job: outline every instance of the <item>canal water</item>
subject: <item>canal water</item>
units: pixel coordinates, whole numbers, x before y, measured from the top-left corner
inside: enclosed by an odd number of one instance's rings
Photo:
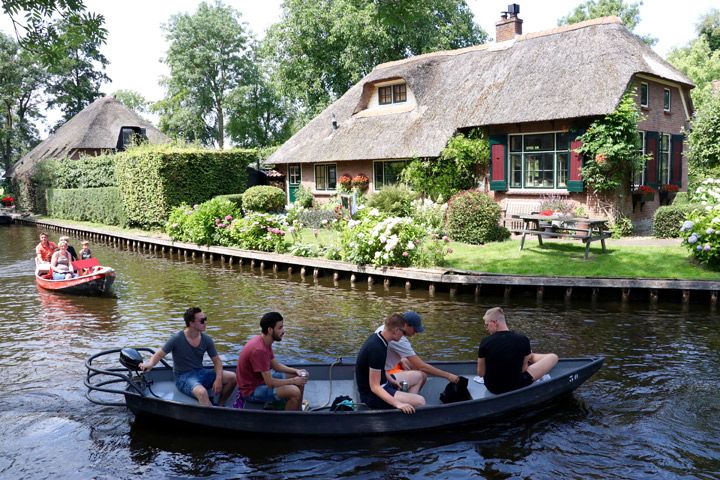
[[[33,250],[39,231],[27,226],[0,227],[0,478],[361,478],[366,479],[401,478],[720,478],[720,314],[703,305],[595,303],[572,300],[539,302],[533,297],[508,298],[428,296],[428,292],[343,283],[336,289],[330,279],[299,278],[207,261],[91,245],[96,256],[119,272],[112,297],[65,297],[36,289],[33,277]],[[562,356],[604,355],[605,367],[575,393],[538,412],[526,412],[496,423],[414,435],[318,440],[218,435],[135,420],[125,408],[95,406],[84,398],[84,358],[97,351],[122,346],[160,347],[169,335],[182,328],[182,310],[196,304],[208,314],[208,329],[226,363],[234,362],[241,346],[259,331],[258,321],[264,311],[279,310],[285,317],[287,334],[275,347],[276,357],[285,362],[304,360],[328,362],[340,356],[352,356],[387,313],[413,308],[422,314],[427,332],[414,337],[413,345],[424,358],[440,360],[474,359],[484,331],[481,316],[488,307],[503,305],[512,328],[530,335],[535,351],[553,351]],[[79,248],[80,238],[70,242]]]

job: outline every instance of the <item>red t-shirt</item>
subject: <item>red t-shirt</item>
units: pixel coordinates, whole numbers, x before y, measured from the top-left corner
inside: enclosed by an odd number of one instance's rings
[[[242,396],[247,397],[251,396],[255,389],[259,386],[265,384],[261,372],[268,371],[271,369],[271,361],[274,357],[273,351],[271,346],[266,346],[261,335],[252,338],[245,346],[240,353],[237,365],[236,372],[237,385]]]
[[[46,262],[50,262],[51,258],[57,247],[54,243],[49,241],[47,247],[40,243],[36,246],[36,255],[41,255],[42,260]]]

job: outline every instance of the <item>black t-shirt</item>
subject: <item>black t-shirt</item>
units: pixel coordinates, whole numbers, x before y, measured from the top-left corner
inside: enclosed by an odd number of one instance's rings
[[[485,371],[484,382],[487,389],[491,392],[497,394],[513,390],[524,386],[522,368],[525,357],[531,353],[530,342],[526,336],[510,331],[499,331],[483,339],[478,350],[478,358],[485,358]]]
[[[381,371],[381,385],[387,382],[384,369],[387,355],[387,343],[380,333],[373,333],[365,342],[357,355],[355,371],[355,375],[358,391],[362,395],[371,393],[369,382],[369,368],[375,369]]]
[[[71,256],[71,261],[76,261],[78,258],[77,254],[73,246],[68,245],[67,250],[68,252]]]

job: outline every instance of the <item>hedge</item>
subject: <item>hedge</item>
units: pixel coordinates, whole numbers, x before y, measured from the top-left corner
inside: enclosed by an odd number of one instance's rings
[[[213,198],[227,200],[233,203],[240,210],[242,210],[242,194],[229,194],[225,195],[219,195]]]
[[[41,163],[39,168],[41,177],[48,188],[66,189],[81,188],[95,188],[116,186],[114,161],[116,156],[112,154],[105,154],[96,157],[86,156],[76,159],[49,160]]]
[[[114,187],[98,188],[58,189],[50,189],[46,190],[47,202],[47,211],[50,216],[65,219],[83,221],[88,221],[110,225],[127,226],[127,217],[123,208],[123,204],[119,188]]]
[[[276,212],[280,212],[284,209],[285,203],[285,192],[279,188],[271,186],[253,186],[243,193],[242,199],[243,207],[246,212],[251,211],[263,213]]]
[[[171,145],[141,145],[116,155],[115,172],[117,182],[123,197],[129,225],[144,228],[156,228],[164,225],[172,208],[183,203],[191,205],[199,204],[217,195],[241,193],[245,190],[247,181],[247,166],[257,158],[257,152],[253,150],[231,150],[221,151],[204,149],[197,147],[179,147]]]
[[[662,206],[657,209],[653,218],[653,236],[660,238],[676,238],[680,237],[680,228],[688,215],[694,210],[703,207],[700,205],[687,203],[678,205],[674,204],[667,206]]]
[[[487,242],[506,240],[511,234],[506,228],[499,225],[501,210],[499,205],[486,194],[473,190],[467,190],[459,193],[452,197],[448,203],[447,218],[447,230],[449,237],[456,241],[473,244],[483,244]]]

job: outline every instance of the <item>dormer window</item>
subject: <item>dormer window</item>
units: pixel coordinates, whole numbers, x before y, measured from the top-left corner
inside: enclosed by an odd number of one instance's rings
[[[405,83],[393,85],[383,86],[378,88],[378,101],[379,105],[388,105],[398,103],[403,103],[407,101],[407,87]]]

